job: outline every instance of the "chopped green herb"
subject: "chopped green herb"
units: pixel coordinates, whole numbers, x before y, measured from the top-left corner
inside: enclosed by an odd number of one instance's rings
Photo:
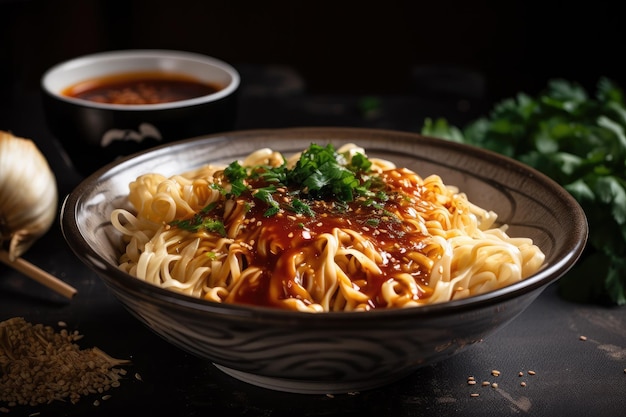
[[[170,225],[178,227],[184,230],[195,232],[202,230],[214,233],[218,233],[222,236],[226,236],[226,233],[224,225],[220,220],[213,219],[204,217],[196,213],[191,219],[181,220],[175,220],[169,223]]]
[[[376,227],[380,224],[380,219],[376,218],[371,218],[366,221],[366,222],[369,226]]]
[[[382,180],[371,173],[372,162],[362,153],[337,152],[331,143],[325,146],[311,144],[301,155],[294,167],[289,169],[285,157],[281,165],[277,166],[260,165],[249,167],[243,167],[236,161],[231,163],[224,169],[222,181],[210,185],[227,198],[237,198],[246,193],[267,206],[263,214],[266,217],[274,216],[283,210],[309,217],[316,216],[311,203],[316,200],[322,200],[333,205],[333,209],[340,213],[348,212],[350,203],[355,201],[355,197],[364,197],[368,205],[382,210],[388,197],[385,193],[386,187]],[[218,209],[218,203],[211,203],[202,209],[197,215],[190,219],[172,221],[171,225],[190,231],[204,230],[225,235],[224,223],[206,216]],[[251,209],[250,203],[246,202],[246,211]],[[370,226],[378,221],[372,220]]]
[[[295,166],[291,169],[287,168],[285,157],[282,164],[276,167],[263,165],[251,167],[243,167],[237,162],[232,162],[224,171],[224,176],[230,185],[230,191],[226,192],[223,186],[219,188],[223,195],[232,195],[236,197],[249,190],[253,196],[269,206],[264,215],[269,216],[275,215],[283,208],[299,214],[314,216],[313,210],[304,200],[324,200],[337,202],[339,211],[347,203],[353,201],[356,196],[373,196],[371,188],[385,188],[381,181],[373,181],[369,173],[372,163],[364,154],[356,153],[351,156],[347,153],[338,153],[331,143],[324,146],[312,144],[301,155]],[[280,187],[298,190],[289,194],[293,201],[282,208],[274,197]],[[384,191],[377,190],[377,199],[384,199]]]
[[[201,213],[207,213],[211,211],[217,207],[218,203],[217,202],[213,202],[205,206],[201,211]]]
[[[236,196],[240,196],[247,188],[244,182],[245,178],[247,177],[247,173],[244,167],[242,167],[237,161],[233,161],[229,166],[225,168],[224,173],[225,176],[231,185],[230,193]]]
[[[303,214],[309,216],[314,216],[314,213],[310,206],[301,200],[295,198],[292,202],[291,207],[292,211],[293,211],[298,214]]]
[[[356,154],[349,162],[346,155],[337,153],[331,143],[324,147],[313,143],[307,150],[303,152],[294,169],[288,171],[286,176],[287,184],[302,184],[307,195],[313,199],[323,200],[334,199],[345,202],[353,201],[355,194],[359,195],[365,191],[361,187],[361,182],[356,175],[367,172],[371,166],[371,162],[361,154]]]
[[[280,208],[279,204],[273,197],[273,193],[277,191],[275,186],[269,186],[271,187],[266,187],[254,189],[252,194],[256,198],[262,201],[268,205],[269,209],[265,212],[265,216],[269,217],[279,212]]]

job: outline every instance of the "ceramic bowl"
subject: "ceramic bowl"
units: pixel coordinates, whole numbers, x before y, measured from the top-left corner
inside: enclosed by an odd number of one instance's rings
[[[182,349],[210,361],[227,374],[246,382],[275,390],[303,393],[339,393],[371,389],[400,379],[418,368],[452,356],[491,335],[524,311],[549,284],[554,282],[574,265],[584,248],[588,232],[586,218],[579,205],[566,191],[544,175],[515,161],[481,149],[415,134],[381,130],[341,128],[295,128],[287,129],[232,132],[183,141],[154,149],[108,165],[87,178],[66,198],[61,215],[62,230],[67,242],[79,259],[96,272],[120,301],[142,322],[163,338]],[[292,312],[266,308],[219,304],[164,290],[128,275],[115,267],[120,251],[120,238],[108,219],[113,208],[124,206],[129,183],[141,174],[156,171],[168,176],[209,163],[229,163],[267,145],[288,155],[306,149],[311,143],[339,145],[350,142],[365,147],[368,156],[385,158],[422,174],[439,174],[446,184],[458,185],[475,203],[498,212],[500,221],[510,224],[509,234],[531,237],[546,255],[545,267],[527,279],[496,291],[464,299],[412,308],[368,312],[314,313]]]
[[[240,75],[234,67],[216,58],[183,51],[159,50],[123,50],[98,53],[80,57],[58,64],[44,73],[41,82],[43,108],[50,131],[59,141],[80,174],[87,175],[120,156],[128,155],[163,143],[233,129],[236,121],[237,105],[237,95],[240,83]],[[115,104],[87,100],[66,95],[67,89],[78,84],[131,74],[152,74],[156,73],[189,78],[215,87],[216,91],[193,98],[153,104]]]

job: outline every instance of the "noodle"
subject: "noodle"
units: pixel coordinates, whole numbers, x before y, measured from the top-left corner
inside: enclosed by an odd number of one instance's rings
[[[349,144],[337,149],[312,145],[309,149],[287,159],[271,149],[261,149],[228,166],[209,165],[168,178],[155,173],[142,175],[129,185],[129,201],[135,210],[115,209],[111,217],[113,226],[122,234],[125,248],[119,260],[120,269],[153,285],[214,302],[255,305],[310,312],[349,311],[366,311],[375,309],[413,307],[467,297],[501,288],[524,279],[538,271],[546,258],[530,238],[508,237],[505,226],[495,227],[496,214],[471,203],[456,187],[446,185],[436,174],[424,178],[405,168],[397,168],[389,161],[367,158],[362,148]],[[324,158],[332,154],[331,162],[339,165],[331,175],[343,175],[341,181],[317,187],[310,177],[298,184],[287,183],[314,158],[319,158],[317,173],[325,169]],[[322,198],[325,187],[333,187],[331,193]],[[353,184],[347,195],[345,184]],[[245,175],[236,180],[237,172]]]

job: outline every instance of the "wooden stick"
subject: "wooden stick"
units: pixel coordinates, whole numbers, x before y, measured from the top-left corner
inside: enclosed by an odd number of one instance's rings
[[[25,260],[19,257],[12,261],[9,256],[8,252],[4,250],[0,250],[0,261],[13,268],[32,279],[48,287],[64,297],[71,299],[76,294],[77,290],[73,287]]]

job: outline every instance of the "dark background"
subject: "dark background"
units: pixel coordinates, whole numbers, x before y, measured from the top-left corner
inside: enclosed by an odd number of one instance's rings
[[[550,78],[567,78],[593,91],[600,76],[607,76],[622,85],[626,82],[624,55],[626,40],[623,17],[609,1],[580,2],[488,1],[429,1],[393,0],[373,1],[205,0],[0,0],[0,129],[10,129],[14,110],[12,104],[20,95],[38,89],[40,77],[47,68],[69,58],[106,50],[136,48],[158,48],[188,50],[218,57],[238,67],[248,65],[283,65],[296,71],[302,77],[307,94],[320,94],[445,94],[449,90],[491,103],[521,91],[533,94],[542,89]]]
[[[440,112],[460,116],[453,105],[459,102],[488,104],[521,91],[538,92],[550,78],[568,78],[592,89],[600,76],[608,76],[626,87],[626,30],[620,9],[607,1],[550,3],[518,0],[480,1],[404,0],[360,1],[126,0],[0,0],[0,128],[37,141],[57,176],[60,197],[73,189],[81,177],[72,175],[46,130],[37,99],[40,78],[46,69],[69,58],[101,51],[132,48],[167,48],[198,52],[221,58],[241,69],[245,90],[240,127],[357,123],[361,126],[414,130],[424,115],[437,116]],[[62,415],[275,416],[412,416],[617,416],[626,409],[624,359],[626,310],[574,304],[561,299],[552,285],[514,323],[467,351],[433,366],[425,367],[403,381],[355,396],[302,396],[270,391],[240,383],[204,361],[177,350],[128,317],[101,281],[74,257],[62,239],[59,222],[29,252],[25,259],[80,288],[78,297],[66,305],[52,299],[45,288],[0,264],[0,316],[24,316],[31,321],[52,324],[62,319],[85,335],[82,346],[99,346],[117,358],[131,357],[144,381],[129,378],[111,400],[95,408],[90,398],[73,408],[60,402],[40,411],[42,416]],[[489,377],[495,367],[508,375],[497,390],[485,388],[480,398],[469,397],[468,375]],[[270,96],[290,82],[271,82],[277,67],[291,68],[302,82],[288,98]],[[359,102],[360,95],[384,95],[378,117],[364,119],[351,105]],[[519,387],[518,371],[528,368],[538,372],[525,388]],[[15,409],[8,415],[30,415],[26,409]],[[460,96],[468,100],[441,99],[445,95]],[[584,344],[578,339],[581,334],[590,337]],[[266,65],[275,68],[264,76]]]

